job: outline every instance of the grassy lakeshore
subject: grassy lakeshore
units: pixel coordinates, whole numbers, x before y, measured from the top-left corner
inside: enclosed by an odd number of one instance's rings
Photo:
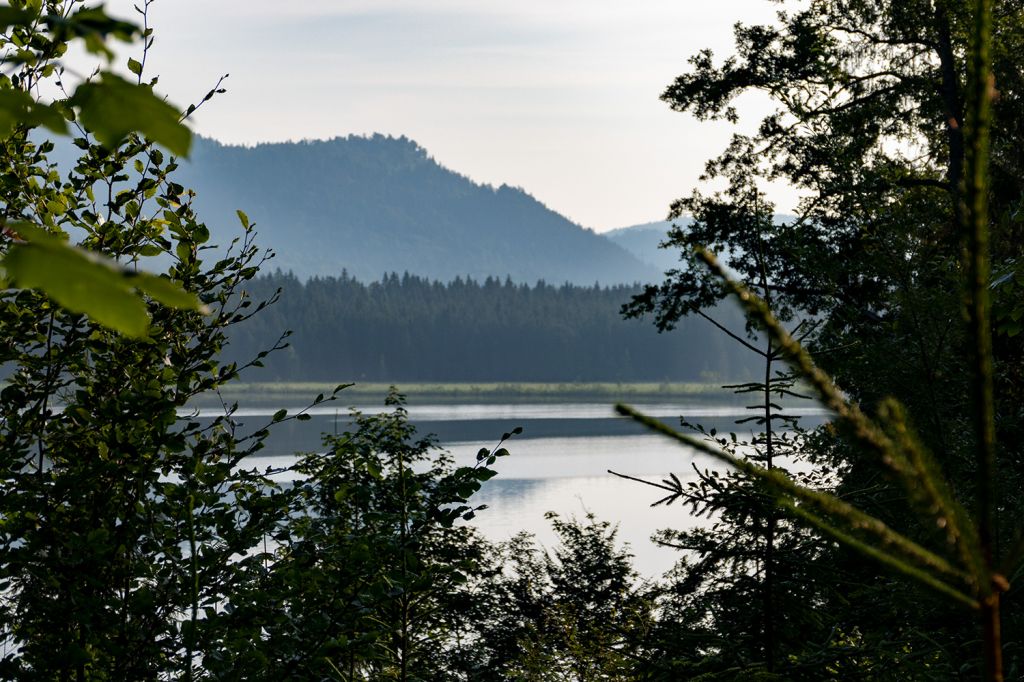
[[[737,396],[713,383],[509,383],[505,382],[477,383],[414,383],[396,384],[398,389],[407,396],[410,403],[467,403],[548,402],[595,402],[599,403],[660,401],[733,402]],[[248,405],[300,405],[311,401],[319,393],[327,395],[339,384],[316,382],[237,382],[225,387],[218,396],[214,394],[201,396],[192,403],[198,406],[219,405],[221,400]],[[384,383],[357,383],[339,392],[338,403],[345,405],[381,404],[391,385]]]

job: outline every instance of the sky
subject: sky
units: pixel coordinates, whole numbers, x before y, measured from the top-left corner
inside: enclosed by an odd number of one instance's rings
[[[687,69],[687,58],[706,46],[723,56],[730,53],[733,24],[771,21],[778,6],[767,0],[719,0],[711,4],[688,0],[452,0],[157,0],[150,5],[148,18],[156,39],[146,61],[146,73],[160,76],[158,89],[179,107],[198,100],[226,73],[226,93],[203,105],[192,124],[197,133],[234,145],[376,133],[414,138],[438,162],[481,183],[517,185],[578,224],[600,231],[665,218],[670,202],[697,187],[704,162],[722,150],[735,128],[723,122],[701,122],[672,110],[658,98],[673,78]],[[768,103],[752,98],[741,103],[741,131],[753,129]],[[784,187],[767,188],[783,213],[795,197]],[[131,0],[115,0],[106,4],[114,16],[135,16]]]

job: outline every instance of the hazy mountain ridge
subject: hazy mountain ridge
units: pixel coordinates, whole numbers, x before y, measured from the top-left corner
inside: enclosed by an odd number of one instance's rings
[[[658,246],[667,239],[667,234],[673,224],[684,225],[689,224],[689,219],[678,219],[674,221],[659,221],[619,228],[603,233],[606,238],[625,249],[640,260],[661,272],[678,267],[679,263],[678,249],[663,249]]]
[[[257,225],[260,244],[278,252],[274,266],[303,277],[340,274],[342,270],[364,281],[375,281],[388,272],[406,272],[446,281],[458,276],[509,276],[519,282],[628,283],[658,280],[660,272],[612,242],[554,212],[518,187],[481,185],[438,164],[423,148],[407,138],[377,135],[290,143],[267,143],[249,147],[227,145],[197,137],[190,160],[183,162],[177,182],[197,188],[196,205],[218,241],[226,242],[232,234],[219,226],[236,224],[235,209],[242,208]]]
[[[638,259],[656,269],[660,273],[680,267],[679,248],[662,249],[659,245],[666,240],[669,230],[675,225],[687,228],[693,220],[687,216],[670,221],[658,221],[619,228],[606,232],[602,235],[628,251]],[[788,214],[774,214],[773,221],[777,224],[791,223],[796,220],[796,216]]]

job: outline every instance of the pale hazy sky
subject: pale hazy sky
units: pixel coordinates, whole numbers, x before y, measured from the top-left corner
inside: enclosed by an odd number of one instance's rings
[[[158,0],[149,9],[156,40],[147,62],[147,73],[160,75],[159,90],[180,107],[198,99],[226,72],[228,93],[203,106],[193,122],[197,132],[233,144],[380,133],[412,137],[442,164],[480,182],[520,186],[570,219],[598,231],[663,218],[672,199],[690,193],[706,160],[722,149],[732,128],[724,123],[701,123],[670,110],[658,97],[671,80],[686,68],[686,58],[705,46],[727,55],[735,22],[771,21],[778,6],[767,0],[632,0],[314,0]],[[134,15],[129,0],[107,2],[112,15]],[[764,102],[745,102],[753,125]],[[792,194],[776,189],[783,211]]]

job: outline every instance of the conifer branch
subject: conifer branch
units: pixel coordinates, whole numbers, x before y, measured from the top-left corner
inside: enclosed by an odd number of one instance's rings
[[[847,546],[858,553],[868,557],[940,593],[948,596],[973,609],[978,609],[980,604],[977,600],[941,581],[926,572],[896,558],[877,548],[870,545],[839,529],[790,500],[782,499],[779,503],[781,507],[793,515],[798,517],[824,534],[830,536],[838,542]]]
[[[658,420],[649,417],[626,405],[618,404],[616,410],[651,429],[727,464],[772,488],[781,501],[790,498],[817,509],[831,516],[842,518],[852,529],[871,535],[882,549],[876,547],[877,551],[885,553],[896,561],[901,561],[892,552],[898,552],[905,560],[913,561],[923,568],[959,581],[970,587],[975,586],[975,577],[955,567],[943,558],[892,529],[880,520],[867,514],[835,496],[799,485],[780,470],[768,470],[712,446],[702,440],[679,432]]]
[[[905,485],[911,500],[917,499],[925,505],[927,512],[946,534],[948,541],[956,547],[964,565],[970,568],[971,575],[984,576],[988,574],[981,551],[981,547],[976,528],[968,513],[954,497],[937,463],[908,425],[904,408],[895,399],[886,399],[880,407],[879,416],[889,425],[898,449],[907,455],[907,460],[916,475],[911,479],[905,479]]]
[[[944,524],[947,534],[954,542],[963,565],[969,572],[972,584],[984,594],[991,582],[990,572],[984,560],[980,542],[968,515],[953,499],[940,473],[923,449],[908,433],[899,445],[877,424],[863,413],[859,406],[847,400],[828,375],[816,366],[807,350],[779,323],[765,303],[742,284],[730,278],[712,253],[698,248],[697,255],[736,297],[749,315],[759,322],[801,376],[806,377],[825,405],[854,427],[857,438],[876,452],[885,466],[899,477],[912,496],[919,496],[923,488],[926,492],[937,523]],[[888,414],[894,416],[903,412],[895,409],[896,401],[888,401]]]

